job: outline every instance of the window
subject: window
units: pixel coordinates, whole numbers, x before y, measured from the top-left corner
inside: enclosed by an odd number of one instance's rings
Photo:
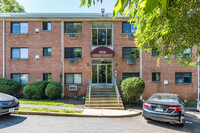
[[[47,31],[51,31],[51,22],[43,22],[43,30]]]
[[[65,22],[65,33],[73,34],[82,33],[82,23],[80,22]]]
[[[130,23],[124,22],[122,24],[122,33],[133,33],[134,34],[135,33],[137,28],[134,23]]]
[[[22,85],[27,85],[28,83],[28,74],[11,74],[11,79],[15,80],[16,81],[21,82]]]
[[[192,55],[192,50],[193,49],[189,48],[187,49],[181,54],[179,55],[181,56],[175,58],[182,59],[184,58],[182,57],[188,58],[186,57],[191,57]]]
[[[52,48],[43,48],[43,56],[47,57],[51,57],[52,55]]]
[[[139,58],[139,49],[134,47],[130,48],[132,47],[123,47],[122,52],[122,58],[125,59],[132,59]]]
[[[176,84],[192,84],[192,73],[175,73],[175,76]]]
[[[65,75],[65,83],[68,84],[82,84],[82,74],[74,73],[68,73],[66,74]]]
[[[112,44],[112,23],[110,22],[93,22],[92,25],[92,45],[95,46],[111,46]]]
[[[11,25],[11,33],[15,33],[26,34],[28,33],[28,22],[12,22]]]
[[[43,73],[43,81],[50,81],[48,82],[52,81],[52,74],[50,73]]]
[[[131,77],[139,77],[139,73],[123,73],[122,78],[123,76],[123,79]]]
[[[82,57],[82,48],[65,48],[65,59],[81,59]]]
[[[11,59],[28,59],[28,48],[11,48]]]
[[[158,48],[154,49],[152,49],[152,56],[159,56],[160,54],[160,52]]]
[[[158,73],[152,73],[152,81],[155,82],[160,82],[160,73],[156,72]]]

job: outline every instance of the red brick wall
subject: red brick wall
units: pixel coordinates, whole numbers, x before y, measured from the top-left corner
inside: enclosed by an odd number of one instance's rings
[[[3,21],[0,21],[0,77],[3,77]]]
[[[60,81],[61,67],[61,21],[52,21],[52,31],[42,31],[42,21],[29,21],[29,34],[10,34],[11,26],[10,21],[6,21],[6,77],[9,78],[11,73],[29,73],[29,83],[36,81],[43,80],[43,73],[52,73],[52,81]],[[145,91],[142,98],[146,99],[154,93],[159,92],[177,93],[187,100],[192,101],[197,98],[197,67],[180,67],[176,61],[172,64],[168,66],[161,62],[160,67],[157,67],[157,57],[148,58],[143,51],[143,78],[146,84]],[[64,47],[82,47],[82,59],[77,61],[79,62],[75,65],[69,64],[69,60],[64,59],[64,73],[82,73],[82,85],[78,85],[78,92],[69,92],[68,89],[69,86],[65,85],[65,96],[85,96],[88,82],[88,78],[91,78],[91,54],[90,56],[91,48],[91,22],[87,21],[82,21],[82,34],[77,34],[77,39],[70,39],[68,34],[64,34]],[[122,59],[122,47],[135,47],[134,39],[129,39],[127,34],[122,34],[122,22],[118,21],[113,21],[113,45],[115,54],[113,58],[113,76],[115,71],[117,71],[117,77],[118,83],[122,77],[122,73],[129,72],[140,72],[140,59],[136,59],[136,63],[132,65],[127,65],[127,60]],[[29,47],[29,60],[11,60],[11,47]],[[192,72],[192,85],[175,85],[175,72]],[[43,47],[52,47],[52,57],[43,57]],[[152,72],[161,72],[161,82],[152,82]],[[0,76],[2,76],[2,54],[0,53]],[[35,59],[35,55],[39,55],[41,59],[37,60]],[[169,84],[164,86],[164,80],[168,80]],[[0,23],[0,31],[2,34],[2,20]],[[36,28],[40,29],[39,33],[34,32]],[[1,53],[2,53],[2,43],[1,42],[0,49]],[[2,36],[0,36],[0,43],[2,40]],[[194,53],[196,48],[193,48]]]

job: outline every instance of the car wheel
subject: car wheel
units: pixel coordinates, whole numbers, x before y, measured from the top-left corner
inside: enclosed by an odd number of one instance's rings
[[[184,116],[180,116],[180,120],[181,124],[178,125],[181,127],[185,126],[184,125]]]
[[[4,116],[8,116],[12,113],[6,113],[8,114],[4,114]]]
[[[147,117],[144,117],[145,120],[151,120]]]

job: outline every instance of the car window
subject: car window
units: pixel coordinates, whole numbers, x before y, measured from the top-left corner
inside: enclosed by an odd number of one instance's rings
[[[157,101],[162,102],[167,102],[178,103],[179,102],[177,97],[172,95],[154,95],[147,100],[152,101],[159,102]]]

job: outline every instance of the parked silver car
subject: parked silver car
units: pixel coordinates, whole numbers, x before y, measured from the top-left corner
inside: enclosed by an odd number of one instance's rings
[[[17,98],[13,97],[13,96],[2,93],[0,93],[0,115],[8,114],[6,115],[8,115],[13,112],[19,109],[19,100],[18,102]]]

